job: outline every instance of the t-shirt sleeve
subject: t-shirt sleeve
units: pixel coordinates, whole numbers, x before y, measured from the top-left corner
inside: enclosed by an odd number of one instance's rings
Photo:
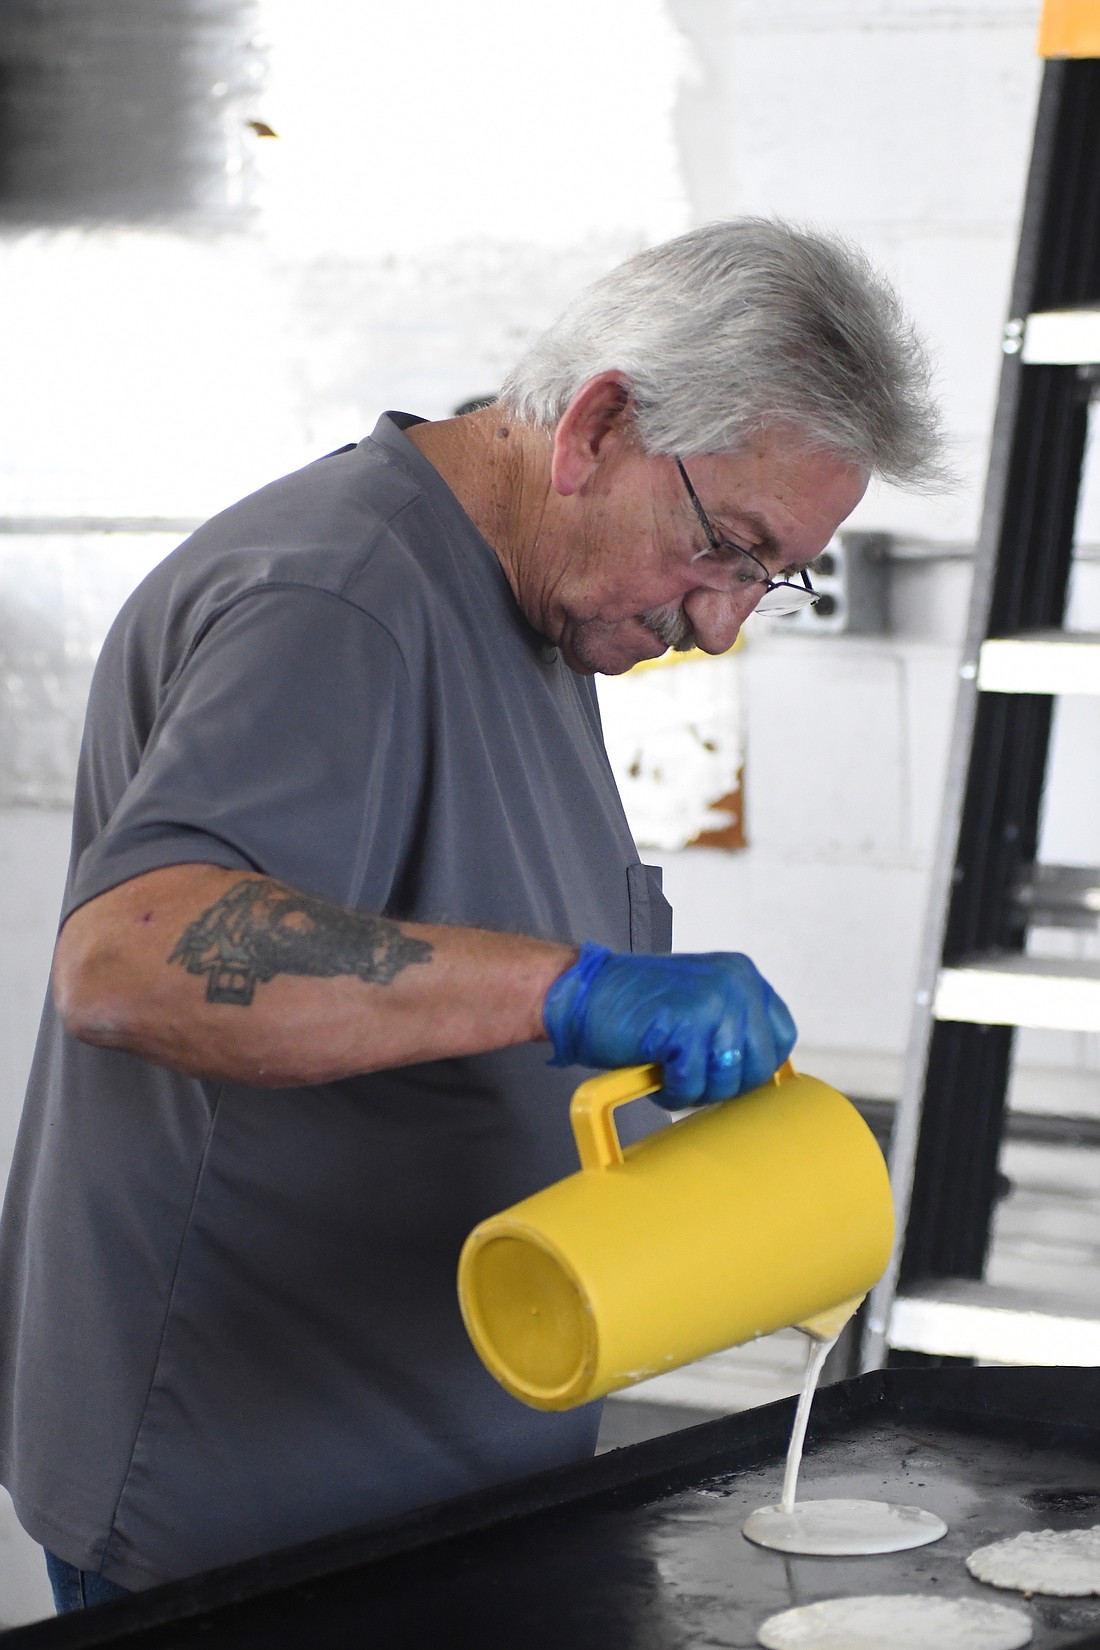
[[[385,911],[399,875],[416,762],[414,746],[422,745],[425,730],[412,727],[410,683],[403,657],[392,635],[369,614],[338,596],[306,587],[269,587],[244,595],[211,624],[168,688],[137,769],[107,824],[79,857],[64,912],[143,872],[177,863],[200,862],[260,872],[344,905]]]

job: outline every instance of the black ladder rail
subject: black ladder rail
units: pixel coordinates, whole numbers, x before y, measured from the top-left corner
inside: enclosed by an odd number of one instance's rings
[[[982,1278],[997,1189],[997,1167],[1015,1027],[935,1019],[935,995],[941,969],[981,955],[1023,952],[1028,925],[1016,893],[1035,859],[1054,701],[1050,695],[979,691],[979,652],[986,639],[1062,628],[1074,547],[1074,525],[1085,453],[1089,397],[1096,375],[1075,365],[1029,364],[1021,347],[1028,315],[1100,302],[1100,58],[1050,61],[1045,65],[1012,294],[942,815],[918,974],[918,986],[891,1154],[891,1171],[901,1237],[890,1269],[871,1297],[860,1355],[862,1369],[878,1367],[889,1355],[889,1320],[897,1292],[938,1280]]]

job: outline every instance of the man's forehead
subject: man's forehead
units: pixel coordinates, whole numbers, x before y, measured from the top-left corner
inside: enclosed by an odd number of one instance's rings
[[[751,448],[727,454],[710,455],[706,462],[708,473],[706,506],[714,518],[750,528],[761,547],[783,555],[796,551],[790,532],[801,538],[801,530],[818,528],[828,537],[860,500],[868,478],[859,468],[839,455],[778,438],[761,437]]]
[[[781,496],[790,479],[784,476],[787,466],[782,455],[771,453],[761,445],[750,452],[710,455],[695,464],[705,472],[698,479],[705,494],[704,505],[717,526],[728,523],[743,532],[750,530],[756,545],[768,550],[778,550],[781,527]]]
[[[706,468],[716,504],[762,509],[775,489],[781,492],[802,487],[811,488],[820,471],[843,467],[839,459],[777,435],[773,436],[762,435],[750,445],[731,452],[703,455],[694,462]]]

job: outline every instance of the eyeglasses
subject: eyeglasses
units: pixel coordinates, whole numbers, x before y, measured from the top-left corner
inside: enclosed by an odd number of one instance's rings
[[[801,584],[786,580],[773,580],[763,563],[750,552],[717,535],[692,485],[681,459],[676,455],[675,462],[696,515],[707,539],[708,549],[696,553],[692,561],[706,559],[716,567],[729,572],[732,588],[762,584],[764,592],[755,607],[755,612],[773,615],[787,615],[811,606],[819,599],[805,570],[801,572]]]

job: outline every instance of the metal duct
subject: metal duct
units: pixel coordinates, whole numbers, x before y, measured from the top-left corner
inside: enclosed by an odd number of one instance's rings
[[[255,134],[247,126],[263,69],[255,0],[5,0],[0,47],[0,224],[55,224],[81,222],[148,223],[187,219],[225,224],[249,210],[249,159]]]

